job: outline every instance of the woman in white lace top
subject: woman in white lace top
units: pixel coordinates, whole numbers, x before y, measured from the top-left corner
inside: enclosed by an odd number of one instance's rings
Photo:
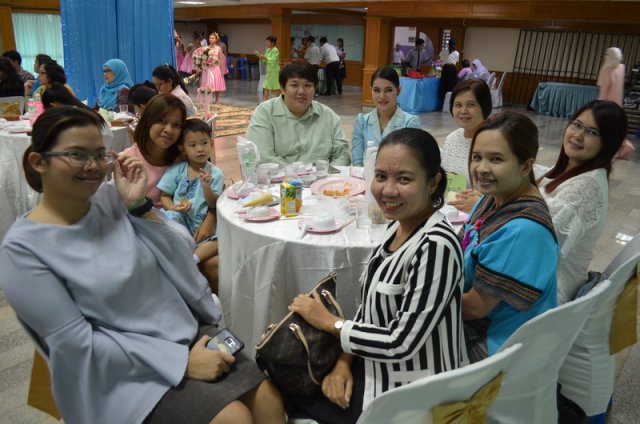
[[[541,192],[548,205],[561,251],[557,271],[558,293],[558,303],[561,304],[573,299],[580,286],[587,278],[588,267],[593,255],[593,249],[605,226],[608,213],[608,177],[611,171],[612,159],[624,140],[627,128],[627,120],[623,110],[614,102],[597,100],[586,104],[574,114],[565,132],[562,148],[555,166],[538,181]]]
[[[463,81],[456,85],[452,91],[450,103],[450,111],[454,119],[460,128],[447,135],[443,149],[442,164],[447,173],[464,174],[469,184],[469,150],[473,136],[480,125],[491,113],[492,107],[491,92],[484,81],[477,79]],[[455,199],[447,200],[448,204],[468,213],[480,196],[480,192],[470,189],[457,194]]]

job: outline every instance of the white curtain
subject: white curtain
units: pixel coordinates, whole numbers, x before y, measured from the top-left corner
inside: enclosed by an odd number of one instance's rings
[[[60,15],[54,14],[28,13],[13,13],[12,15],[16,45],[16,50],[22,55],[22,67],[26,70],[33,73],[33,66],[36,55],[41,53],[47,54],[63,66],[63,48],[61,22]]]

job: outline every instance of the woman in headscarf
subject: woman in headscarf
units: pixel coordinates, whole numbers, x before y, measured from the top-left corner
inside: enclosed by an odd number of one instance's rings
[[[105,82],[101,88],[98,99],[98,106],[107,110],[116,110],[119,105],[128,105],[128,93],[129,89],[133,84],[126,65],[121,59],[110,59],[103,65],[103,69]]]
[[[481,79],[487,82],[490,76],[490,72],[488,70],[482,63],[479,59],[474,59],[472,62],[471,67],[473,71],[473,78]]]

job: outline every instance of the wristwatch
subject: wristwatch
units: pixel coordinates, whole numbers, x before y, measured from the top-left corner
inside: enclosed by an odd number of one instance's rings
[[[333,325],[334,333],[338,335],[340,335],[341,330],[344,324],[344,320],[336,320]]]
[[[152,209],[153,205],[153,203],[150,198],[146,197],[144,202],[141,204],[128,211],[130,215],[137,217],[141,217]]]

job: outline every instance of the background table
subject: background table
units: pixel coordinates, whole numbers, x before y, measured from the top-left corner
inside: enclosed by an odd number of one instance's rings
[[[539,83],[530,105],[537,113],[542,114],[560,117],[570,117],[578,109],[583,105],[598,98],[599,94],[599,87],[595,86],[550,82]]]
[[[0,242],[16,218],[16,217],[27,212],[37,204],[40,195],[32,189],[27,183],[23,173],[22,160],[24,152],[31,142],[31,137],[24,133],[16,134],[0,131]],[[111,143],[111,150],[120,151],[130,145],[126,127],[111,127],[113,139],[105,140],[105,143]]]
[[[268,324],[277,322],[288,312],[287,307],[296,295],[309,291],[324,277],[334,270],[337,274],[337,299],[341,305],[347,318],[354,317],[360,296],[360,277],[374,247],[378,245],[387,225],[375,225],[368,229],[359,229],[353,222],[338,232],[331,234],[307,234],[300,240],[299,219],[282,220],[265,223],[250,223],[239,217],[235,212],[241,208],[240,202],[229,198],[223,193],[217,204],[219,247],[219,295],[225,314],[226,323],[245,343],[245,348],[249,355],[253,355],[255,345]],[[304,196],[310,196],[309,190],[305,191]]]
[[[440,103],[439,96],[439,92],[440,78],[435,78],[415,79],[404,77],[400,78],[401,92],[397,99],[398,102],[403,111],[411,113],[428,112],[439,110]]]

